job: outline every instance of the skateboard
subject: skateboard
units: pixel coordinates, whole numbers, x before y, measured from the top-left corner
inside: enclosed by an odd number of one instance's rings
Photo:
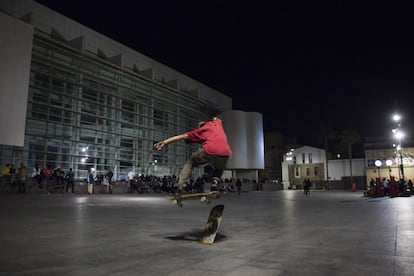
[[[198,199],[202,202],[209,203],[211,202],[211,199],[216,199],[220,197],[220,192],[216,191],[211,191],[213,192],[200,193],[182,194],[184,195],[177,196],[170,198],[172,203],[181,207],[183,206],[182,201],[187,200],[191,200]]]
[[[220,204],[212,208],[209,215],[207,222],[207,223],[204,229],[202,239],[201,237],[200,243],[205,244],[211,245],[214,243],[222,218],[224,207],[224,205]]]

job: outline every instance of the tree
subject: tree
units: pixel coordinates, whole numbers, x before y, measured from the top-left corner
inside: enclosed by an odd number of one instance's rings
[[[361,138],[359,134],[354,130],[350,129],[346,129],[342,131],[338,137],[339,139],[341,144],[346,144],[348,148],[348,153],[350,168],[351,185],[353,183],[352,164],[352,145],[360,142]]]

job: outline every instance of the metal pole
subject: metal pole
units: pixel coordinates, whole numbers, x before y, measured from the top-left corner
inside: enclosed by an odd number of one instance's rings
[[[401,146],[400,149],[400,159],[401,165],[400,163],[401,178],[402,179],[404,180],[404,173],[403,160],[403,156]]]

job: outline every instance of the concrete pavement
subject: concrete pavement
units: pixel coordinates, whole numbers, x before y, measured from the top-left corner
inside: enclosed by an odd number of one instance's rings
[[[305,197],[302,191],[283,190],[248,192],[241,195],[225,194],[210,205],[194,201],[187,201],[182,208],[174,206],[163,195],[155,194],[70,195],[54,194],[0,194],[0,275],[322,275],[414,275],[414,197],[398,198],[362,198],[362,192],[334,191],[311,191],[310,197]],[[217,242],[211,246],[198,243],[199,236],[206,222],[209,211],[216,204],[225,204],[224,214]]]

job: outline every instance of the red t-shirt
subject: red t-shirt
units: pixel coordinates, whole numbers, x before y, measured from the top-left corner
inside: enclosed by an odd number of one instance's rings
[[[196,143],[203,144],[203,148],[205,152],[210,155],[225,156],[232,156],[232,151],[228,143],[227,138],[220,119],[215,119],[217,120],[207,122],[201,127],[197,129],[187,132],[188,137],[187,142],[192,143]]]

